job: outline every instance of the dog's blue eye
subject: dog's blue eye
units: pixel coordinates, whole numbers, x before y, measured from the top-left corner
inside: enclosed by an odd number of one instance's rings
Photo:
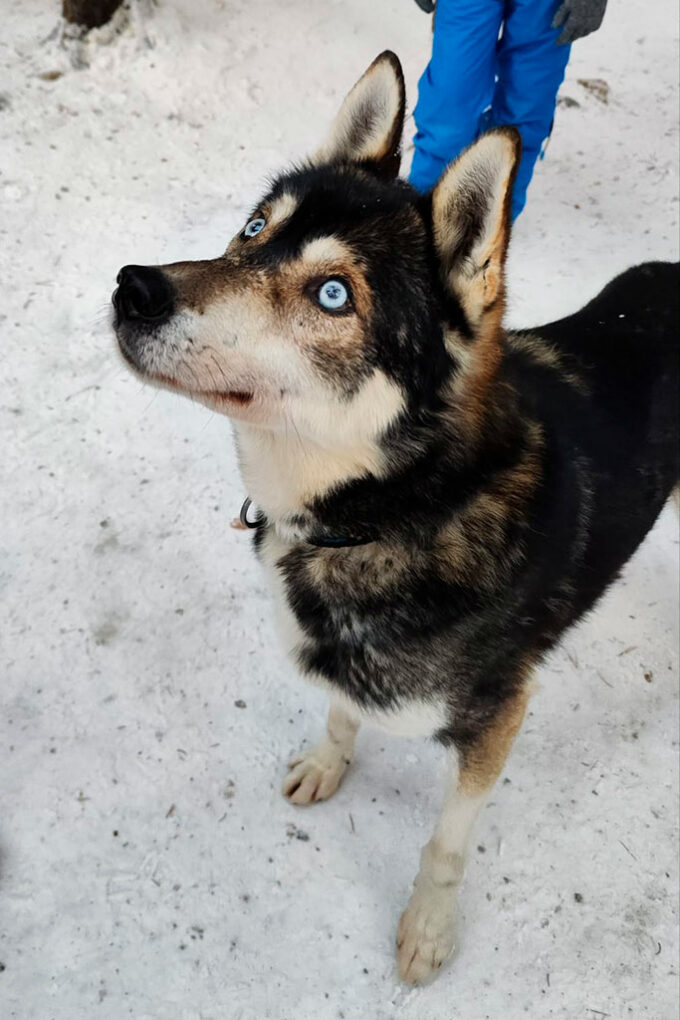
[[[252,237],[259,233],[264,227],[266,223],[265,219],[262,217],[256,217],[247,223],[244,229],[244,235],[247,237]]]
[[[334,311],[341,309],[346,305],[349,299],[348,291],[346,287],[341,281],[335,279],[331,279],[324,282],[317,292],[317,298],[319,303],[323,308]]]

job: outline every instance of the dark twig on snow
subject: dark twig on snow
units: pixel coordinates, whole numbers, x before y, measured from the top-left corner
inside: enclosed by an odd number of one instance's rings
[[[63,15],[66,21],[74,24],[83,26],[87,29],[96,28],[106,24],[121,5],[124,0],[62,0],[63,8]]]

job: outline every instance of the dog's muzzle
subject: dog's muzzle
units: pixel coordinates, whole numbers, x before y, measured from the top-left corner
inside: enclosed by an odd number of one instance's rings
[[[174,293],[169,280],[161,270],[154,267],[129,265],[122,268],[117,277],[118,288],[113,292],[112,301],[116,312],[118,325],[151,325],[156,326],[166,321],[172,316],[174,309]]]

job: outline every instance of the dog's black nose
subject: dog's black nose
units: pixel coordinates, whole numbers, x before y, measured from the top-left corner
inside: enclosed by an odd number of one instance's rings
[[[122,268],[117,276],[118,288],[113,296],[113,302],[121,319],[158,323],[166,320],[172,315],[174,297],[172,287],[169,280],[161,270],[154,267],[129,265]]]

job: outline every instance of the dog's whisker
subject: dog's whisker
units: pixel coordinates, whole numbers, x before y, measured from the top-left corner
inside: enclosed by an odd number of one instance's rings
[[[215,355],[211,353],[211,359],[216,366],[218,370],[224,381],[225,388],[225,392],[229,392],[229,383],[222,367]]]
[[[151,398],[143,409],[141,413],[140,418],[147,414],[150,409],[157,398],[160,391],[155,389]],[[144,391],[143,385],[140,389],[140,393]]]
[[[298,428],[292,415],[287,415],[285,420],[286,420],[287,425],[289,421],[294,431],[298,444],[300,450],[304,453],[305,445],[299,432]]]

